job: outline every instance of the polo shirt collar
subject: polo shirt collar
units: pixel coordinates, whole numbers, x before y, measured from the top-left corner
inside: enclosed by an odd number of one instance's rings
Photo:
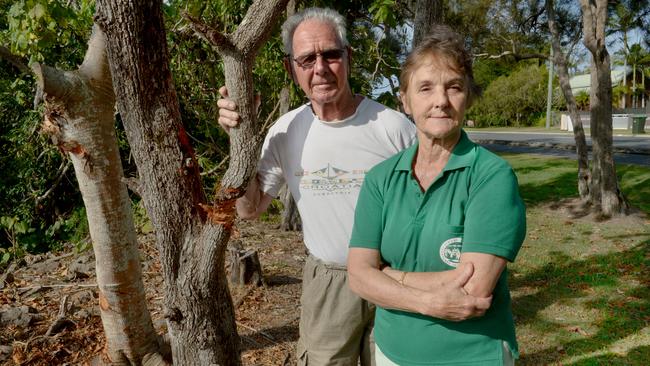
[[[448,162],[447,163],[442,172],[471,166],[475,158],[474,148],[475,144],[469,139],[465,131],[461,129],[461,135],[458,142],[454,148]],[[420,143],[417,141],[410,147],[406,149],[400,158],[396,166],[395,170],[404,171],[412,171],[412,163]]]

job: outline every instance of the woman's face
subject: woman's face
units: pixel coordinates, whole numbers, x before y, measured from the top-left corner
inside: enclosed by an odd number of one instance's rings
[[[419,135],[423,135],[430,140],[446,139],[453,138],[459,135],[463,120],[468,97],[468,89],[466,77],[453,70],[447,62],[436,57],[431,57],[418,66],[411,75],[407,90],[401,97],[406,113],[413,117]]]

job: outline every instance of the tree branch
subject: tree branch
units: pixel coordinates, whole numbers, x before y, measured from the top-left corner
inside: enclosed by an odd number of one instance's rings
[[[546,60],[550,56],[538,53],[525,54],[521,54],[511,51],[505,51],[500,54],[494,54],[486,53],[474,54],[473,57],[476,58],[499,59],[507,56],[511,56],[517,61],[528,59],[542,59]]]
[[[106,40],[105,35],[97,24],[93,24],[91,36],[88,44],[88,48],[83,61],[79,68],[79,72],[88,78],[94,86],[98,87],[101,91],[109,96],[111,100],[106,100],[107,103],[114,104],[114,94],[111,82],[110,84],[111,77],[106,48]],[[97,81],[103,81],[98,84]]]
[[[228,36],[223,34],[210,26],[184,12],[182,15],[188,22],[191,29],[201,38],[207,42],[220,54],[234,54],[237,50],[235,46]]]
[[[36,205],[48,197],[54,190],[62,180],[65,175],[72,164],[71,161],[66,159],[62,163],[58,171],[57,177],[50,188],[46,192],[40,196],[36,197],[35,201]]]
[[[13,54],[9,49],[3,46],[0,46],[0,58],[4,59],[15,67],[21,72],[27,74],[31,74],[31,69],[28,67],[26,62],[22,58],[18,56]]]
[[[279,18],[285,10],[288,0],[280,0],[273,3],[266,1],[256,1],[251,5],[242,21],[233,35],[234,43],[241,52],[248,57],[253,57],[262,44],[268,39],[271,34],[271,28],[277,23],[271,19]]]
[[[596,37],[595,32],[595,28],[592,23],[595,21],[592,6],[590,3],[590,0],[580,0],[580,2],[582,13],[584,40],[585,45],[592,53],[596,53],[597,47]]]
[[[32,70],[36,77],[37,81],[37,89],[35,101],[35,107],[45,94],[58,99],[64,101],[73,96],[75,91],[80,87],[82,83],[78,76],[74,72],[66,71],[62,71],[46,65],[42,65],[38,63],[34,63],[32,66]]]

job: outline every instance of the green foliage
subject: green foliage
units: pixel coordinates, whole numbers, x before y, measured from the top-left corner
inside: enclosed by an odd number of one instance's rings
[[[261,214],[259,219],[262,221],[267,222],[279,224],[281,220],[281,214],[284,208],[282,202],[278,199],[273,199],[270,204],[268,208],[265,212]]]
[[[490,83],[500,77],[509,75],[512,71],[512,67],[507,63],[502,61],[481,59],[476,59],[472,66],[475,81],[484,91]]]
[[[496,126],[531,126],[539,116],[545,112],[547,95],[547,86],[548,72],[544,66],[526,65],[507,76],[501,76],[495,79],[486,89],[482,97],[470,109],[467,113],[467,118],[475,121],[477,127]]]
[[[396,5],[394,0],[377,0],[372,4],[370,5],[369,12],[372,16],[374,22],[378,24],[383,23],[391,26],[395,26],[397,21],[396,14],[394,10]]]
[[[11,245],[10,249],[0,248],[0,263],[6,263],[15,258],[23,255],[24,249],[19,244],[19,237],[26,234],[30,231],[29,225],[15,217],[2,216],[4,217],[0,217],[0,227],[4,232]]]
[[[89,35],[92,24],[92,16],[94,12],[94,1],[86,0],[77,1],[74,7],[68,2],[56,0],[21,0],[13,3],[7,12],[8,30],[4,35],[11,46],[11,51],[17,55],[29,57],[30,62],[42,62],[46,60],[50,61],[52,52],[65,56],[64,64],[81,57],[85,51],[85,41]]]
[[[38,132],[42,113],[33,110],[32,101],[35,88],[35,81],[32,75],[22,74],[10,64],[0,58],[0,113],[3,117],[3,122],[0,126],[0,148],[4,152],[0,157],[0,170],[11,173],[0,175],[0,211],[3,216],[12,218],[30,228],[24,233],[17,232],[12,238],[4,234],[0,238],[0,246],[4,254],[11,250],[13,255],[56,248],[63,240],[74,240],[81,219],[73,214],[81,202],[72,169],[64,169],[67,163],[65,158],[47,138]],[[23,57],[24,62],[43,61],[63,69],[72,69],[81,63],[92,22],[93,2],[84,0],[72,2],[48,0],[34,0],[14,1],[0,0],[0,45],[9,49],[18,57]]]
[[[582,91],[574,95],[576,102],[577,108],[580,110],[589,110],[590,102],[590,98],[589,94],[585,91]]]

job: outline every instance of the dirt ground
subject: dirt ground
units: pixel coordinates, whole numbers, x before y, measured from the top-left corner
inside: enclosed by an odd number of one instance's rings
[[[78,253],[71,249],[63,252],[28,256],[16,267],[0,274],[0,365],[86,365],[104,349],[105,343],[99,312],[94,273],[94,258],[92,250]],[[277,223],[258,221],[237,223],[237,239],[244,248],[257,250],[263,270],[265,285],[260,287],[230,287],[236,310],[236,319],[241,340],[243,365],[295,365],[295,347],[298,336],[299,304],[301,288],[301,274],[306,254],[300,233],[279,231]],[[155,327],[161,334],[166,332],[166,325],[162,315],[163,284],[153,233],[139,235],[139,240],[142,256],[142,266],[149,307]],[[518,330],[523,355],[522,364],[561,364],[565,356],[562,342],[539,346],[542,337],[548,343],[550,336],[521,326]],[[588,214],[576,201],[567,200],[541,208],[546,222],[555,217],[557,228],[586,222],[595,228],[599,219]],[[630,233],[637,233],[650,223],[645,214],[607,221],[609,227],[630,228]],[[528,236],[529,246],[535,246],[541,237],[548,236],[553,233],[530,230]],[[594,241],[601,243],[592,250],[608,250],[596,229],[588,229]],[[617,242],[626,240],[633,242],[639,235],[613,236],[612,245],[617,248]],[[514,302],[519,301],[517,292],[523,290],[514,288]],[[547,363],[539,359],[548,353],[550,358]],[[567,314],[575,313],[576,309],[566,309]],[[564,234],[560,233],[556,241],[560,243]],[[590,251],[584,255],[598,254]]]
[[[86,365],[105,348],[105,341],[99,313],[94,273],[94,257],[91,250],[79,254],[72,249],[64,252],[28,256],[11,270],[0,291],[0,365]],[[302,268],[306,256],[301,233],[280,231],[275,222],[238,223],[238,235],[244,248],[258,250],[265,284],[259,287],[231,287],[233,302],[237,304],[236,319],[241,340],[243,365],[295,365],[295,346],[298,336],[299,304]],[[144,280],[148,301],[155,328],[162,334],[167,330],[162,314],[163,286],[157,252],[152,234],[143,234],[139,238],[141,248]]]

